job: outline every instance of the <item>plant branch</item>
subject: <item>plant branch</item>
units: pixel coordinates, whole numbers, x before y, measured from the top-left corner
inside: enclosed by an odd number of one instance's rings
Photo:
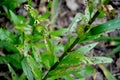
[[[61,62],[63,58],[67,55],[67,52],[71,51],[72,48],[79,42],[80,38],[78,36],[73,43],[71,45],[62,55],[59,59],[59,62],[56,62],[49,70],[45,76],[44,75],[43,80],[46,80],[50,71],[54,70],[59,64],[60,61]],[[91,19],[88,23],[90,26],[93,22],[97,17],[100,13],[98,10],[94,15],[92,19],[91,17]],[[86,25],[86,27],[87,27],[87,26]]]

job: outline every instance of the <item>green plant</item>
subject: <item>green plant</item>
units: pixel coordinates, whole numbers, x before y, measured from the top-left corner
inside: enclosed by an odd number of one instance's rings
[[[7,30],[1,28],[0,31],[0,47],[5,49],[12,54],[9,54],[5,56],[0,56],[0,62],[1,64],[5,63],[8,64],[9,69],[12,73],[11,75],[13,80],[23,80],[27,77],[28,80],[35,80],[33,79],[40,80],[52,80],[60,78],[64,78],[67,80],[76,80],[73,78],[75,77],[79,79],[85,79],[85,76],[90,74],[93,73],[94,68],[90,65],[94,65],[104,63],[112,63],[112,58],[93,56],[87,56],[87,53],[92,49],[99,43],[97,42],[91,43],[86,45],[79,48],[76,47],[77,44],[85,43],[86,42],[90,42],[99,38],[102,33],[119,28],[120,28],[119,23],[120,25],[120,18],[115,19],[99,25],[95,26],[91,26],[92,22],[99,16],[101,11],[97,11],[95,14],[94,11],[95,6],[88,1],[88,5],[85,12],[85,15],[84,15],[80,13],[77,14],[68,28],[63,28],[59,30],[49,29],[49,27],[52,27],[57,16],[53,17],[52,15],[51,20],[52,22],[49,21],[50,16],[50,12],[48,11],[43,15],[39,15],[37,10],[35,10],[32,6],[28,5],[25,6],[26,10],[27,10],[31,20],[28,24],[27,20],[22,16],[18,16],[14,14],[12,10],[9,10],[10,19],[13,23],[16,30],[16,33],[11,32]],[[59,37],[65,34],[67,34],[67,43],[64,45],[60,42],[61,38]],[[20,77],[18,76],[12,67],[12,66],[16,68],[16,69],[20,69],[24,71],[23,72]],[[58,4],[59,1],[57,1],[53,0],[53,5]],[[56,15],[55,13],[57,12],[56,8],[54,9],[52,13]],[[77,36],[72,36],[73,32],[76,32]],[[78,26],[74,26],[77,24],[75,23],[79,23]],[[91,2],[95,4],[94,0]],[[71,75],[71,74],[75,76],[73,77]],[[102,69],[104,69],[103,66]]]
[[[2,7],[4,9],[4,12],[3,11],[0,11],[0,13],[1,15],[7,15],[7,17],[10,17],[10,15],[9,15],[9,10],[12,10],[13,11],[15,10],[15,8],[17,8],[18,6],[20,6],[21,3],[26,2],[27,0],[1,0],[0,7]],[[6,12],[4,13],[4,12]],[[5,14],[6,13],[6,14]]]

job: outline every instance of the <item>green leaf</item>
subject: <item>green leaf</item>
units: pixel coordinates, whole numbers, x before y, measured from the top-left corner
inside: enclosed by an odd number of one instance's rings
[[[120,28],[119,24],[120,26],[120,18],[116,18],[116,19],[108,21],[109,22],[104,23],[92,28],[89,33],[91,34],[91,36],[100,34],[104,32],[111,31],[109,30],[114,30]]]
[[[80,43],[87,42],[98,39],[100,36],[101,35],[91,35],[93,36],[90,35],[88,36],[86,36],[84,40],[78,42]]]
[[[68,35],[72,35],[70,34],[76,29],[77,25],[76,26],[77,22],[79,22],[81,19],[81,14],[79,13],[77,13],[73,20],[71,24],[69,25],[68,29],[67,33],[68,31]]]
[[[24,71],[20,76],[18,80],[25,80],[26,78]]]
[[[107,79],[108,80],[117,80],[106,68],[102,65],[99,64],[99,66],[102,70],[104,74]]]
[[[49,77],[53,79],[59,78],[70,74],[75,73],[79,71],[85,67],[85,66],[83,63],[81,66],[82,61],[85,57],[82,55],[78,54],[74,53],[76,54],[69,53],[59,64],[56,68],[49,73]]]
[[[12,67],[11,68],[10,64],[8,64],[9,71],[11,72],[12,80],[18,80],[18,77],[16,73]]]
[[[97,37],[96,41],[120,41],[120,37],[110,36],[102,36],[98,38]]]
[[[54,56],[50,54],[47,52],[43,54],[41,54],[42,62],[45,66],[48,70],[54,63]]]
[[[65,58],[59,63],[62,64],[69,64],[67,65],[73,64],[77,64],[81,62],[83,59],[84,61],[85,56],[81,54],[73,53],[68,53],[67,57],[66,55]]]
[[[11,53],[15,53],[20,54],[20,53],[16,47],[11,43],[8,41],[3,41],[5,40],[1,41],[0,42],[0,48],[4,49]]]
[[[119,52],[120,50],[120,45],[118,46],[107,54],[106,55],[106,56],[110,56],[115,54]]]
[[[20,27],[21,28],[22,26],[22,28],[26,26],[27,26],[27,21],[23,16],[19,16],[14,13],[13,11],[9,10],[10,14],[10,16],[11,22],[12,20],[15,26],[15,28],[19,28]]]
[[[89,75],[93,73],[94,72],[94,68],[91,66],[87,66],[89,65],[85,66],[85,68],[84,68],[78,72],[73,74],[76,75],[74,76],[81,78],[85,80],[84,78]]]
[[[28,1],[26,0],[17,0],[18,3],[22,3]]]
[[[60,36],[66,33],[67,31],[67,29],[65,28],[64,28],[50,32],[51,35],[56,36]]]
[[[20,64],[22,57],[21,55],[17,54],[13,54],[6,56],[6,60],[9,62],[14,66],[19,69],[21,69],[21,64]]]
[[[85,78],[81,78],[79,79],[74,79],[77,80],[87,80]]]
[[[50,56],[51,60],[50,58],[50,66],[51,66],[56,62],[57,58],[55,54],[55,50],[54,46],[55,48],[54,44],[51,44],[54,42],[46,37],[45,39],[45,43],[47,51],[47,52]]]
[[[55,52],[57,56],[60,56],[61,55],[61,51],[64,51],[64,45],[62,44],[57,44],[59,45],[55,45]]]
[[[92,12],[89,10],[89,6],[87,4],[85,11],[85,15],[84,16],[85,20],[83,21],[87,22],[90,21],[90,20],[92,16]],[[92,9],[91,8],[91,10],[92,10]]]
[[[64,46],[65,50],[65,51],[69,49],[70,47],[74,42],[77,38],[76,36],[69,36],[69,38],[66,45]]]
[[[79,25],[78,26],[76,30],[77,33],[79,38],[82,40],[84,39],[85,35],[84,26],[82,25],[83,26]]]
[[[70,52],[72,53],[68,53],[68,55],[63,58],[63,59],[56,68],[49,73],[49,77],[52,77],[54,79],[67,75],[79,72],[84,69],[87,70],[84,68],[87,68],[86,65],[94,64],[107,63],[111,63],[112,61],[112,59],[111,58],[103,57],[92,57],[81,55],[83,54],[74,53]]]
[[[32,26],[28,25],[27,20],[22,16],[18,16],[15,14],[10,10],[9,9],[10,15],[11,22],[12,20],[15,27],[15,29],[19,30],[19,31],[23,32],[28,35],[32,33],[33,29],[32,30]]]
[[[32,72],[31,69],[26,61],[26,58],[24,58],[21,62],[23,70],[23,71],[27,77],[28,79],[29,80],[34,80],[34,77]]]
[[[100,8],[99,6],[98,10],[100,13],[98,16],[98,18],[104,18],[106,15],[106,13],[101,6]]]
[[[75,53],[84,54],[86,54],[98,44],[97,42],[95,43],[94,43],[83,46],[75,51]]]
[[[42,75],[41,66],[43,65],[38,65],[40,64],[36,62],[32,57],[28,55],[27,58],[28,65],[30,66],[33,73],[36,79],[37,80],[42,80]]]
[[[0,56],[0,64],[3,64],[7,62],[8,64],[8,62],[12,64],[15,68],[20,69],[21,69],[21,63],[20,65],[22,57],[22,56],[18,54],[9,54],[11,55],[4,56]]]
[[[54,54],[54,45],[53,45],[51,40],[46,37],[45,39],[46,49],[47,49],[49,53]]]
[[[39,16],[38,13],[38,11],[31,6],[29,5],[25,5],[25,8],[35,20],[37,20]]]
[[[15,38],[16,40],[15,35],[13,35],[13,33],[4,29],[0,28],[0,40],[5,41],[12,43],[15,43],[16,42]]]
[[[55,79],[65,77],[63,78],[70,80],[68,79],[75,80],[73,76],[73,78],[69,76],[68,75],[72,74],[77,77],[79,77],[79,79],[83,79],[83,77],[85,77],[90,74],[94,72],[93,71],[94,69],[90,66],[84,66],[86,65],[82,66],[80,66],[84,64],[75,65],[72,64],[66,67],[66,65],[65,65],[62,67],[60,67],[50,72],[49,75],[50,79],[53,80]]]
[[[3,7],[3,5],[7,7],[9,9],[14,10],[16,8],[22,3],[28,0],[4,0],[2,1],[1,1],[0,5],[2,5]],[[11,7],[11,5],[12,5],[12,6]]]
[[[41,66],[41,62],[42,62],[40,51],[39,52],[40,48],[38,46],[34,45],[33,44],[31,48],[32,54],[32,55],[37,63],[39,63],[40,67]]]
[[[19,24],[20,22],[20,21],[16,15],[10,10],[9,9],[10,15],[11,22],[12,20],[14,24]]]
[[[113,60],[111,58],[105,57],[100,57],[94,56],[96,57],[92,57],[91,60],[94,64],[98,64],[105,63],[111,63]]]
[[[39,18],[39,21],[44,21],[48,19],[49,19],[50,15],[49,11],[48,13],[47,11],[44,15]]]
[[[54,24],[56,20],[56,18],[58,14],[59,4],[60,0],[53,0],[52,5],[51,12],[52,10],[51,14],[52,12],[51,19],[52,24]]]
[[[0,64],[2,64],[6,63],[6,61],[4,57],[2,56],[0,56]]]
[[[100,0],[102,4],[108,4],[110,0]]]
[[[28,25],[27,26],[23,26],[25,27],[20,29],[26,34],[27,35],[33,34],[32,33],[33,29],[32,31],[32,26]]]
[[[65,80],[73,80],[75,79],[70,76],[70,75],[66,75],[65,78]]]
[[[73,42],[74,42],[75,38],[74,39],[72,35],[73,31],[75,32],[77,25],[77,21],[78,23],[81,19],[82,15],[83,14],[77,13],[72,22],[67,29],[68,29],[67,32],[68,37],[68,41],[65,47],[65,51],[66,50],[70,47]],[[75,36],[74,35],[74,37],[75,37]]]
[[[107,63],[111,63],[113,60],[111,58],[103,57],[99,57],[95,56],[95,57],[84,56],[84,55],[73,52],[69,53],[60,63],[61,64],[69,65],[74,64],[84,63],[84,65],[89,64],[94,64]]]
[[[94,13],[94,11],[95,5],[92,5],[97,3],[94,1],[88,1],[88,7],[89,13],[91,15],[89,15],[91,19]],[[87,14],[86,13],[86,15],[87,15]],[[88,20],[89,20],[89,19],[88,18]]]
[[[48,80],[49,78],[53,78],[51,79],[54,80],[58,78],[60,78],[67,75],[78,72],[79,71],[84,68],[80,68],[82,67],[79,65],[74,65],[72,66],[67,67],[69,68],[64,67],[66,68],[63,67],[56,70],[56,69],[50,72],[48,76]]]
[[[8,17],[10,17],[9,11],[7,7],[7,6],[4,5],[2,6],[4,10]]]

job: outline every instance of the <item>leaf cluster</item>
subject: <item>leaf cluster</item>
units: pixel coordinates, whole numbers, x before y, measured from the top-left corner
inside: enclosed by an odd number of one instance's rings
[[[94,8],[97,6],[92,4],[98,3],[93,0],[91,5],[91,1],[87,1],[87,6],[85,12],[85,14],[77,13],[73,20],[69,26],[68,28],[64,28],[57,30],[51,29],[48,27],[53,27],[56,19],[57,17],[57,11],[59,7],[59,0],[53,0],[53,2],[50,1],[52,10],[50,14],[49,10],[43,15],[39,15],[38,11],[35,9],[30,5],[26,5],[25,8],[27,11],[29,16],[30,22],[27,22],[27,21],[23,16],[17,15],[12,11],[17,7],[15,6],[9,8],[9,5],[6,5],[8,2],[5,0],[1,3],[1,5],[6,7],[8,12],[7,13],[9,17],[9,18],[13,24],[16,31],[16,33],[11,32],[7,30],[1,28],[0,31],[0,48],[6,49],[9,53],[10,51],[12,53],[4,56],[0,56],[0,64],[7,64],[10,71],[12,73],[11,76],[13,80],[25,80],[26,78],[29,80],[35,80],[33,79],[40,80],[52,80],[60,78],[64,78],[67,80],[75,80],[75,78],[81,79],[85,79],[86,76],[92,73],[93,73],[94,69],[91,65],[95,65],[105,63],[111,63],[112,59],[107,57],[91,56],[87,56],[87,53],[89,53],[91,49],[92,49],[98,44],[100,39],[107,39],[99,37],[105,32],[113,30],[120,28],[119,23],[120,25],[120,18],[115,19],[99,25],[93,26],[91,25],[96,18],[100,17],[101,12],[105,12],[104,11],[96,10],[98,11],[94,12]],[[76,45],[80,45],[81,43],[90,42],[94,40],[96,40],[96,42],[88,44],[79,48],[76,47]],[[61,41],[61,37],[59,36],[64,36],[66,33],[67,43],[62,45]],[[17,74],[14,70],[14,68],[23,70],[23,72],[20,77]],[[18,0],[18,1],[13,4],[15,5],[25,1],[27,0]],[[104,67],[100,65],[100,69],[107,70]],[[105,77],[108,73],[110,77],[111,76],[109,72],[107,71],[106,70]],[[71,35],[75,32],[76,36]],[[74,77],[70,76],[74,74]],[[108,75],[106,78],[110,79],[109,78]],[[113,78],[112,76],[113,80],[115,80],[114,76]],[[30,1],[27,3],[31,3]],[[109,39],[111,38],[106,38]]]

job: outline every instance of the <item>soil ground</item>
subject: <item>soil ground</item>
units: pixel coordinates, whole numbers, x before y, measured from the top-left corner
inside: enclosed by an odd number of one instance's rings
[[[55,29],[59,29],[63,27],[68,27],[71,22],[73,19],[76,13],[80,12],[84,14],[85,9],[86,5],[85,4],[85,0],[61,0],[60,6],[58,12],[58,16],[57,21],[55,25]],[[90,54],[98,56],[104,56],[104,55],[109,53],[110,52],[115,48],[117,47],[112,45],[112,41],[108,42],[107,41],[103,41],[101,42],[92,50],[91,50]],[[111,57],[114,61],[110,64],[109,65],[105,65],[115,77],[119,80],[120,80],[120,52],[118,52],[112,56]],[[47,10],[46,9],[47,0],[41,0],[41,4],[38,4],[39,0],[34,0],[33,3],[34,7],[41,13],[43,13]],[[7,16],[0,16],[0,25],[2,28],[6,28],[12,30],[13,30],[13,26],[10,21],[5,17]],[[120,1],[118,0],[111,0],[110,4],[108,5],[110,5],[114,8],[115,12],[115,18],[120,17]],[[9,76],[9,72],[6,66],[4,65],[0,65],[0,80],[1,80],[1,78],[5,77],[4,80],[10,80]],[[20,14],[26,17],[27,15],[27,13],[25,9],[24,10],[24,5],[27,3],[24,3],[20,5],[15,11],[15,13]],[[96,68],[97,72],[97,76],[95,80],[107,80],[104,77],[103,73],[99,69],[98,67]],[[108,33],[103,34],[106,36],[118,36],[119,38],[120,34],[120,30],[119,29]],[[106,16],[105,18],[101,19],[96,19],[94,23],[92,24],[100,24],[106,22],[108,20]],[[86,78],[88,80],[92,80],[91,75]],[[2,51],[0,54],[4,54]]]

